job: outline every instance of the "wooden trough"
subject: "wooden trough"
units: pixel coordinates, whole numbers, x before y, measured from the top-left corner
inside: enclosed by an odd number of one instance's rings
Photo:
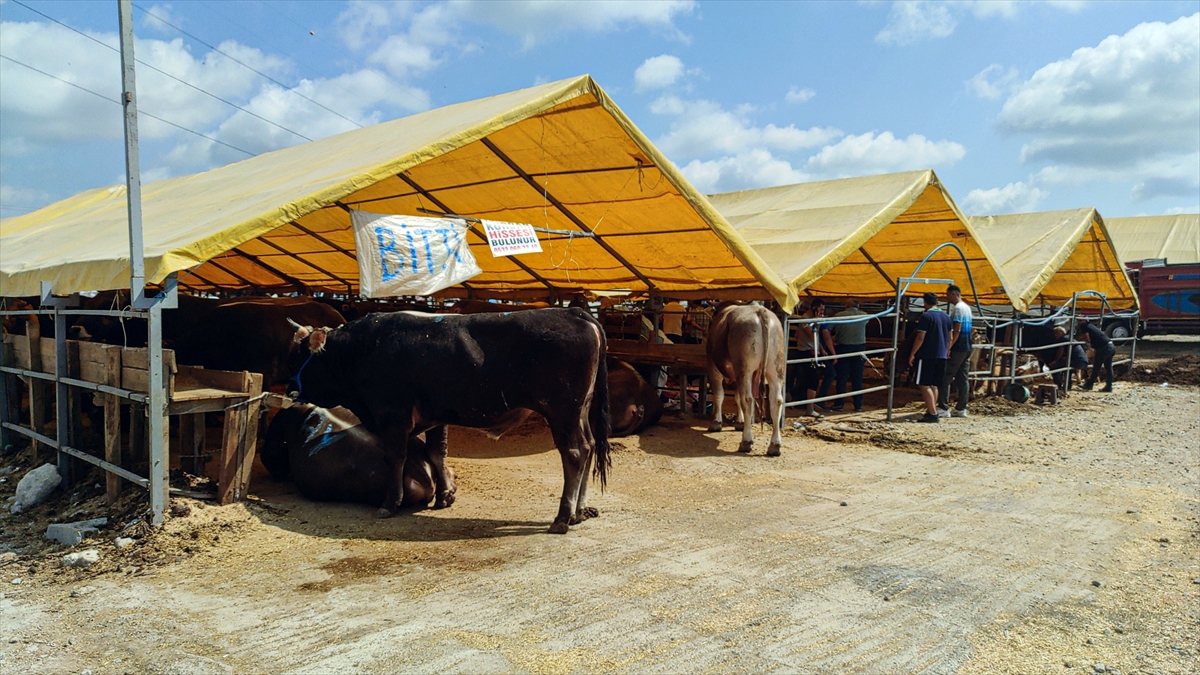
[[[163,372],[168,404],[167,415],[178,417],[178,435],[170,456],[192,460],[194,473],[204,473],[217,481],[217,500],[225,505],[246,495],[257,444],[262,375],[257,373],[207,370],[201,367],[176,364],[174,351],[163,349]],[[149,393],[149,350],[67,340],[68,377],[141,394]],[[104,460],[122,466],[121,405],[130,406],[127,461],[147,458],[146,406],[112,393],[100,393],[95,397],[104,410]],[[32,339],[24,335],[9,335],[4,340],[11,344],[12,366],[35,372],[56,373],[55,343],[51,338]],[[46,390],[54,383],[29,377],[31,427],[41,433],[46,427]],[[214,462],[204,463],[206,440],[205,414],[224,412],[222,441]],[[80,429],[80,389],[72,387],[70,410],[72,430]],[[110,505],[120,493],[120,477],[109,472],[106,477]]]

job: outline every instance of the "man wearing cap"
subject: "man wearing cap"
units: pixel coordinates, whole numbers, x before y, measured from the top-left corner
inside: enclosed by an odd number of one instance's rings
[[[967,417],[967,405],[970,393],[969,379],[970,357],[972,350],[972,315],[970,307],[962,300],[961,289],[956,285],[950,285],[947,289],[946,298],[950,306],[949,316],[951,321],[950,346],[943,382],[939,390],[938,413],[939,417]],[[956,408],[952,411],[948,408],[952,383],[957,393]]]
[[[945,372],[951,327],[950,317],[937,306],[938,298],[936,293],[928,292],[923,295],[924,312],[918,322],[916,335],[908,361],[910,367],[916,366],[916,380],[924,401],[926,410],[920,421],[926,423],[939,423],[936,405],[939,387],[942,383]]]

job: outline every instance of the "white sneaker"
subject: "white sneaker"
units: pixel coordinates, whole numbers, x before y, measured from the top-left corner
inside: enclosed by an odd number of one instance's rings
[[[961,410],[955,409],[950,412],[949,416],[956,418],[964,418],[968,417],[967,410],[963,409]]]
[[[950,410],[946,408],[937,408],[937,417],[942,418],[950,418],[951,414]]]

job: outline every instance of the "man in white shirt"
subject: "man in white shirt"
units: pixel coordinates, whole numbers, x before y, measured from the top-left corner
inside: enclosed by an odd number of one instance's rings
[[[961,289],[955,285],[950,285],[947,290],[946,299],[950,305],[949,313],[951,320],[950,346],[946,368],[942,385],[939,390],[938,415],[943,418],[950,417],[967,417],[967,405],[970,393],[969,379],[970,357],[973,348],[971,340],[972,335],[972,314],[970,306],[962,300]],[[956,408],[951,412],[949,405],[951,383],[957,392]]]

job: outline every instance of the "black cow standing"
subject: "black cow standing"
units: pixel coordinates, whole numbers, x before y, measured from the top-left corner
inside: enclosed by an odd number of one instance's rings
[[[424,430],[440,504],[448,482],[445,470],[446,424],[483,429],[495,438],[523,421],[532,410],[546,419],[563,463],[564,487],[558,512],[549,532],[566,533],[570,526],[599,513],[586,505],[588,474],[593,465],[603,487],[606,481],[609,458],[609,419],[605,337],[598,322],[580,309],[543,309],[506,314],[434,315],[415,312],[375,313],[337,328],[297,326],[290,363],[298,399],[328,408],[341,405],[354,413],[367,429],[381,438],[393,470],[387,497],[377,515],[391,517],[403,498],[403,473],[409,437]]]

